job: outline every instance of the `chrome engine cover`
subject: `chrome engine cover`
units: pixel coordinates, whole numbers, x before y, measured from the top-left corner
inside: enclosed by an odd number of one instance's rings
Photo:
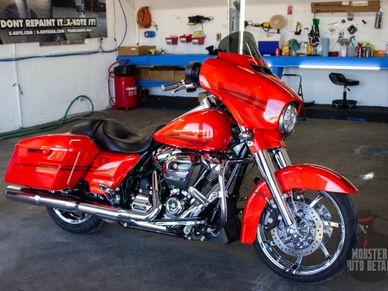
[[[168,182],[183,183],[189,179],[190,175],[193,165],[193,163],[189,155],[181,154],[171,156],[165,163],[165,168],[164,166],[163,170],[164,177]]]
[[[141,194],[137,194],[131,205],[131,209],[137,212],[141,213],[145,213],[152,208],[152,205],[150,201],[150,196],[143,195]]]
[[[176,197],[169,197],[165,204],[166,208],[166,215],[169,217],[175,217],[182,211],[183,207],[181,200],[180,200]]]

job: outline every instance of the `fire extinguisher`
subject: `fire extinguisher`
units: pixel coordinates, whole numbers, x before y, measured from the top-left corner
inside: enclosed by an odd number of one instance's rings
[[[113,110],[114,109],[118,109],[120,108],[128,110],[129,109],[138,107],[139,102],[137,94],[137,86],[135,76],[136,67],[133,65],[129,65],[125,62],[124,64],[119,64],[119,63],[123,61],[119,61],[112,64],[109,68],[109,85],[108,83],[109,91],[109,95]],[[115,98],[113,98],[110,89],[110,80],[114,79]],[[116,64],[120,65],[115,66]]]

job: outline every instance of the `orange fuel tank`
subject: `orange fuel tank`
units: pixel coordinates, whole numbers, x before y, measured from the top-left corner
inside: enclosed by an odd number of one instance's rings
[[[199,151],[223,151],[227,149],[232,137],[231,120],[227,114],[221,110],[211,109],[207,109],[205,110],[192,111],[177,118],[155,133],[154,140],[161,143],[185,149]]]

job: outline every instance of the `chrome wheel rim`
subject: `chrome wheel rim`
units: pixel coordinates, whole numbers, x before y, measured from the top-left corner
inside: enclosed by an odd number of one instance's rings
[[[84,213],[73,211],[67,211],[54,208],[53,209],[54,211],[59,218],[65,222],[71,224],[75,225],[80,224],[86,221],[91,218],[91,216],[93,215]]]
[[[266,213],[263,213],[262,220],[258,225],[257,234],[257,240],[264,254],[275,266],[284,271],[296,275],[313,275],[321,272],[329,268],[337,259],[342,251],[346,235],[345,226],[343,215],[336,201],[326,192],[320,192],[312,199],[307,199],[302,202],[309,206],[302,207],[311,212],[310,217],[317,219],[317,214],[321,220],[313,223],[307,219],[310,223],[310,227],[316,226],[315,233],[313,230],[314,240],[305,249],[299,250],[297,249],[291,250],[290,246],[289,237],[273,236],[281,225],[280,223],[275,229],[269,230],[265,230],[266,218]],[[333,234],[335,234],[336,239],[330,251],[328,247],[332,243],[330,239],[334,239]],[[315,262],[310,264],[305,264],[304,261],[313,261],[312,258],[315,258]],[[327,205],[330,204],[330,211]],[[306,224],[306,220],[302,223]],[[335,218],[332,217],[335,213]],[[297,206],[296,210],[299,210]]]

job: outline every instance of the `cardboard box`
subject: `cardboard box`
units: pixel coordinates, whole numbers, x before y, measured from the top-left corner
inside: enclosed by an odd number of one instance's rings
[[[150,80],[150,76],[149,75],[150,69],[148,68],[136,68],[136,80],[146,81]]]
[[[185,79],[185,69],[181,69],[177,68],[174,71],[174,81],[180,81],[184,79]]]
[[[152,49],[156,49],[156,46],[123,46],[125,47],[120,47],[118,50],[119,56],[132,56],[147,55],[148,51]]]
[[[158,81],[171,81],[171,82],[175,80],[175,67],[164,67],[160,66],[162,67],[156,67],[152,68],[149,72],[149,80]]]

